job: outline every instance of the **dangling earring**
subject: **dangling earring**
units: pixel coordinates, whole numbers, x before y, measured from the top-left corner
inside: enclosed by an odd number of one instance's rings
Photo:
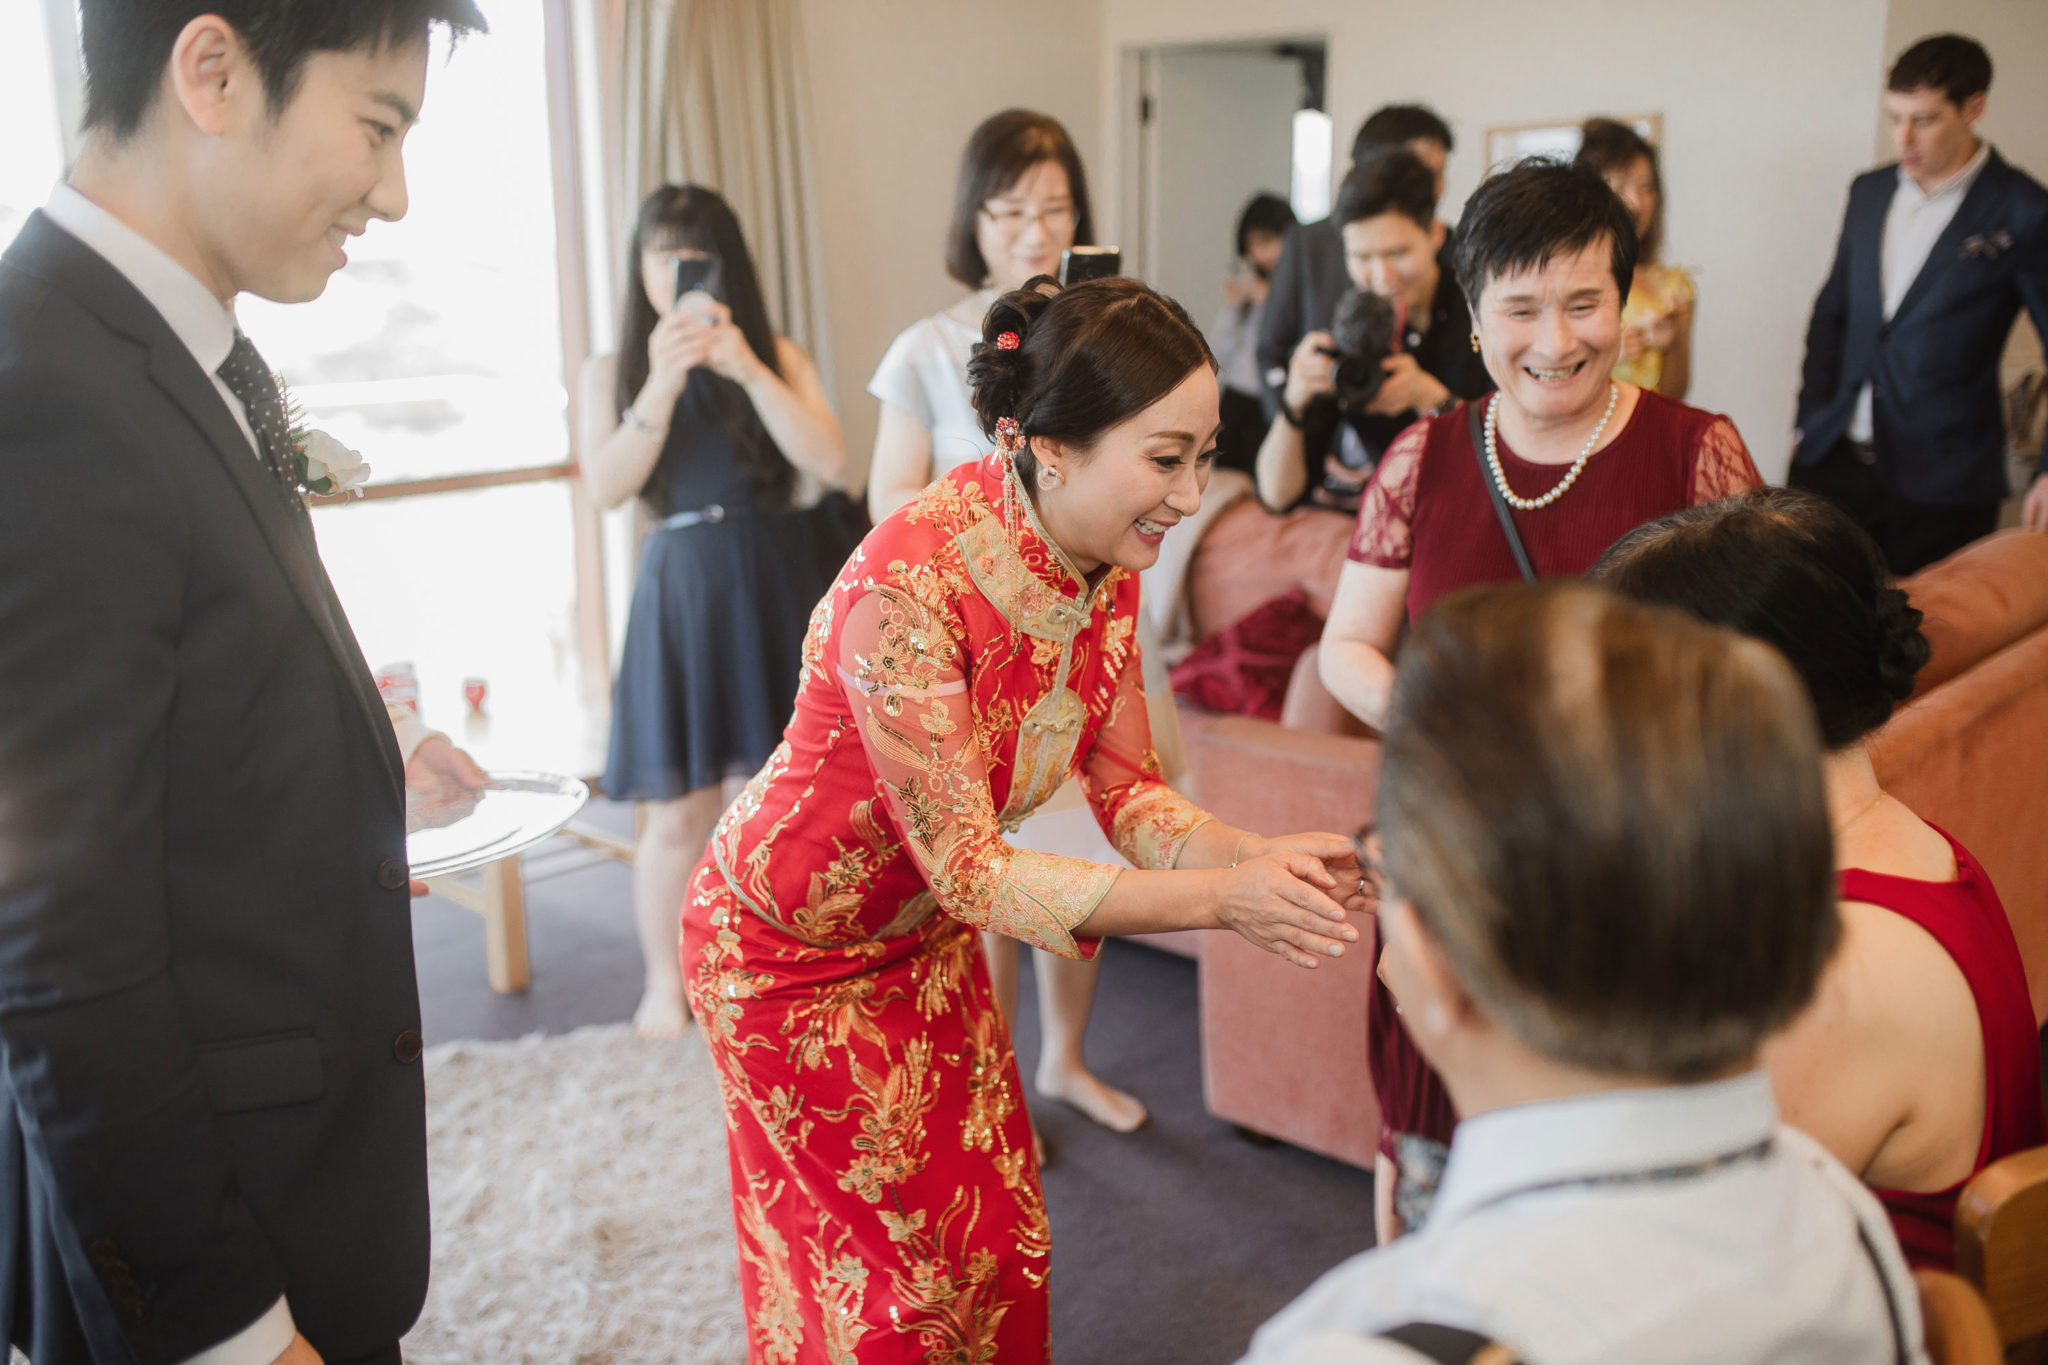
[[[1014,418],[1004,417],[996,422],[997,456],[1003,463],[1001,509],[1005,532],[1013,544],[1018,541],[1021,517],[1019,506],[1019,477],[1015,462],[1015,455],[1022,445],[1019,427]]]
[[[1470,336],[1471,349],[1475,354],[1480,352],[1480,341],[1475,330]]]

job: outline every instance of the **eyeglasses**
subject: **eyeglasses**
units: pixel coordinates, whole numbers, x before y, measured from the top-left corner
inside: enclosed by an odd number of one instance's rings
[[[998,229],[1008,235],[1020,234],[1035,219],[1049,234],[1058,235],[1071,230],[1077,222],[1077,211],[1072,203],[1047,206],[1037,206],[1012,203],[984,204],[982,211]]]

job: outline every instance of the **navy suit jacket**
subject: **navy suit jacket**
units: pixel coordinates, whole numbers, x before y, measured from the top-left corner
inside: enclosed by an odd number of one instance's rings
[[[402,1337],[423,1303],[428,1265],[424,1114],[400,757],[378,694],[320,563],[307,519],[289,505],[200,365],[141,294],[102,257],[36,213],[0,260],[0,1094],[0,1332],[39,1364],[175,1361],[234,1335],[285,1294],[300,1330],[330,1360],[369,1353]]]
[[[1873,442],[1879,470],[1902,499],[1931,507],[1994,503],[2009,495],[1998,362],[2019,308],[2025,305],[2037,329],[2048,337],[2048,191],[1993,151],[1891,318],[1884,319],[1881,262],[1883,228],[1898,182],[1896,165],[1870,171],[1853,181],[1833,267],[1813,307],[1796,418],[1800,433],[1794,463],[1809,464],[1824,458],[1848,428],[1861,387],[1873,388]]]

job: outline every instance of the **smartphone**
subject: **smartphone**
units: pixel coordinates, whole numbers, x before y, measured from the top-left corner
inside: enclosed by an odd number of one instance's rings
[[[702,292],[715,298],[720,278],[719,263],[716,258],[708,257],[674,258],[671,263],[675,302],[680,304],[690,292]]]
[[[1063,250],[1058,279],[1063,288],[1088,280],[1118,276],[1121,272],[1121,253],[1119,248],[1106,246],[1082,246]]]

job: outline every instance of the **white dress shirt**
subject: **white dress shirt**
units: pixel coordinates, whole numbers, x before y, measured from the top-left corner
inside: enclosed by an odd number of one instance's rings
[[[995,449],[995,443],[981,430],[966,373],[972,346],[981,341],[983,322],[996,294],[984,288],[943,311],[916,322],[899,334],[885,353],[868,385],[869,394],[902,410],[918,420],[931,433],[931,479],[937,479],[961,465],[983,458]]]
[[[1761,1071],[1710,1084],[1614,1092],[1496,1110],[1462,1122],[1426,1227],[1382,1250],[1363,1253],[1331,1271],[1256,1333],[1246,1365],[1414,1364],[1415,1354],[1373,1335],[1405,1323],[1426,1321],[1483,1333],[1536,1365],[1751,1365],[1789,1361],[1889,1365],[1902,1336],[1907,1363],[1925,1365],[1915,1287],[1878,1203],[1811,1138],[1780,1125],[1768,1080]]]
[[[1937,239],[1948,226],[1989,158],[1991,145],[1981,140],[1976,154],[1960,170],[1940,184],[1924,192],[1901,167],[1897,173],[1897,185],[1886,216],[1881,241],[1882,316],[1889,321],[1927,263]],[[1847,431],[1848,440],[1868,443],[1874,434],[1872,387],[1867,382],[1861,389]]]

